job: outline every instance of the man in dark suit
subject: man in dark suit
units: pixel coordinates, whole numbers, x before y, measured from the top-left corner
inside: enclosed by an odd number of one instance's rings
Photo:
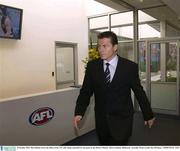
[[[106,31],[98,35],[98,50],[100,55],[100,59],[95,60],[88,62],[84,79],[84,81],[77,100],[75,110],[74,125],[78,130],[78,123],[82,118],[90,101],[90,98],[94,92],[95,100],[95,113],[96,131],[101,145],[127,145],[128,140],[132,133],[133,117],[134,110],[132,101],[131,96],[131,89],[133,90],[140,106],[144,117],[145,125],[148,125],[150,129],[154,122],[154,117],[149,103],[146,95],[140,83],[138,72],[138,65],[135,63],[121,57],[117,55],[118,40],[116,34],[110,31]]]

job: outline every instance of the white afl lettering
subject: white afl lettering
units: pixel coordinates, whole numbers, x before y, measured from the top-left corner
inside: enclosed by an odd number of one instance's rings
[[[53,117],[51,112],[49,111],[45,112],[47,113],[47,118],[52,118]]]
[[[39,114],[37,113],[36,113],[33,118],[32,120],[32,124],[33,123],[37,121],[41,121],[41,118]]]

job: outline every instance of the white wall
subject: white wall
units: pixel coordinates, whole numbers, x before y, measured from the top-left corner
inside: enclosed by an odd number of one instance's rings
[[[83,0],[76,0],[76,2],[73,0],[27,0],[23,1],[17,0],[1,0],[0,3],[3,4],[16,7],[23,9],[22,36],[21,40],[14,40],[0,39],[0,97],[2,98],[33,93],[42,92],[44,91],[55,90],[55,77],[51,77],[51,72],[55,70],[55,41],[60,41],[78,43],[78,59],[79,83],[81,83],[84,75],[84,66],[81,60],[87,55],[88,43],[88,33],[87,18],[85,13],[84,4]]]

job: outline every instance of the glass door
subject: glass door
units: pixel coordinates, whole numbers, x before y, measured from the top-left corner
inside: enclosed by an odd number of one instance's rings
[[[148,93],[147,93],[151,103],[151,106],[156,113],[172,114],[179,115],[179,42],[178,40],[168,41],[163,40],[161,41],[148,41],[146,58],[147,58],[146,62],[147,74],[146,73],[147,80],[146,84]]]

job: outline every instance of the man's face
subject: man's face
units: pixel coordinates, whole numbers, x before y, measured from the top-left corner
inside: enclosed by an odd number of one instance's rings
[[[116,55],[117,45],[115,45],[113,46],[111,42],[111,39],[109,38],[105,38],[101,39],[98,39],[98,49],[101,59],[109,61]]]

